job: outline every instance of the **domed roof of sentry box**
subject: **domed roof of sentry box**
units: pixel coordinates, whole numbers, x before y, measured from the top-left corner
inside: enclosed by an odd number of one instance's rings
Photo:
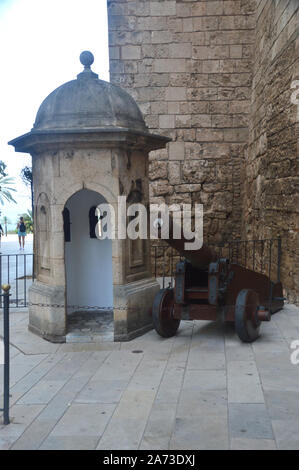
[[[90,67],[94,60],[93,54],[88,51],[83,51],[80,56],[80,60],[85,69],[77,75],[77,79],[68,82],[59,87],[50,94],[42,103],[38,111],[32,131],[63,131],[110,128],[126,128],[143,132],[147,130],[142,114],[138,106],[132,97],[125,91],[117,86],[102,80],[98,79],[98,75],[93,72]]]

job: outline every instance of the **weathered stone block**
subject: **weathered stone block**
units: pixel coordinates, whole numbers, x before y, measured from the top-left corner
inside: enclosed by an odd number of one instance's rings
[[[175,126],[175,117],[172,115],[160,115],[159,118],[159,126],[161,129],[174,128]]]
[[[151,161],[149,169],[149,176],[150,180],[162,179],[166,179],[167,177],[168,172],[167,163],[166,161]]]
[[[224,137],[223,135],[223,131],[222,130],[202,129],[197,129],[196,136],[197,141],[202,142],[213,142],[222,141]]]
[[[65,290],[64,286],[51,286],[35,281],[29,289],[29,300],[33,306],[30,307],[29,318],[29,330],[39,335],[48,340],[55,342],[65,342],[66,328],[66,320],[64,304],[65,302]],[[49,306],[39,307],[39,303],[50,305]]]
[[[242,56],[242,46],[240,45],[231,45],[230,48],[230,57],[233,58],[241,58]]]
[[[197,192],[201,190],[202,186],[201,184],[183,184],[175,186],[175,191],[178,193],[188,193]]]
[[[218,115],[216,114],[212,116],[212,127],[217,128],[228,128],[233,127],[233,119],[231,115],[224,115],[222,114]]]
[[[200,128],[205,127],[211,127],[212,125],[212,120],[211,115],[205,114],[194,114],[193,116],[192,114],[191,121],[192,127]]]
[[[136,26],[136,30],[134,31],[144,31],[167,30],[167,21],[166,17],[162,17],[156,16],[154,17],[147,17],[137,18]]]
[[[239,0],[225,0],[223,3],[223,11],[224,15],[237,15],[241,13],[241,1]]]
[[[178,87],[187,87],[190,85],[191,77],[192,75],[189,73],[173,73],[169,75],[170,80],[169,82],[171,86]]]
[[[153,327],[151,313],[151,306],[156,295],[160,288],[158,282],[153,278],[128,283],[127,285],[117,286],[114,287],[114,294],[116,305],[124,306],[123,310],[114,309],[114,341],[128,341],[147,332]]]
[[[156,59],[154,62],[154,71],[158,73],[163,72],[184,72],[186,71],[186,67],[185,60],[183,59]]]
[[[193,31],[193,19],[191,18],[184,18],[183,21],[183,31],[185,32],[189,32]]]
[[[191,17],[191,5],[189,5],[185,3],[182,4],[177,2],[176,9],[176,16],[179,17],[183,18],[186,17]]]
[[[127,2],[127,14],[131,16],[148,16],[150,13],[150,3],[146,0],[135,0],[137,1],[133,1]]]
[[[213,31],[218,29],[218,18],[216,17],[200,17],[198,18],[194,18],[193,23],[194,32],[195,31],[207,31],[211,30]]]
[[[210,161],[206,160],[190,160],[184,162],[182,168],[182,173],[183,181],[193,183],[199,183],[210,182],[214,180],[215,176],[215,170],[214,163]]]
[[[165,99],[168,101],[175,101],[186,100],[186,88],[184,87],[170,87],[166,89]]]
[[[150,14],[153,16],[168,16],[175,15],[176,13],[176,1],[172,1],[164,0],[163,2],[159,1],[151,1],[150,4]]]
[[[118,47],[109,47],[109,56],[110,60],[120,59],[120,48]]]
[[[198,16],[202,16],[206,15],[207,3],[208,2],[200,1],[196,1],[198,2],[193,2],[192,7],[192,16],[194,17]]]
[[[187,91],[187,99],[192,101],[193,100],[202,100],[206,101],[211,100],[216,100],[217,98],[218,92],[217,87],[203,87],[201,88],[188,88]]]
[[[171,114],[176,114],[180,112],[180,102],[168,102],[167,105],[168,113]]]
[[[204,60],[202,64],[202,69],[203,73],[216,73],[220,71],[220,64],[219,60]]]
[[[157,43],[159,44],[164,43],[168,43],[172,42],[173,38],[173,34],[169,31],[153,31],[151,34],[151,39],[153,44]]]
[[[141,47],[139,46],[131,46],[127,45],[121,47],[121,55],[122,59],[126,60],[139,59],[141,58]]]
[[[170,185],[168,181],[169,180],[156,180],[158,181],[153,181],[150,185],[150,196],[154,196],[152,197],[158,196],[162,196],[167,194],[171,194],[173,193],[173,189]]]
[[[223,3],[225,3],[221,0],[219,1],[208,1],[206,7],[206,14],[209,15],[222,15],[223,13]]]
[[[189,43],[180,43],[178,44],[171,44],[169,48],[169,53],[171,58],[187,58],[191,57],[191,44]]]
[[[175,118],[175,127],[180,128],[186,128],[191,127],[191,115],[176,115]]]
[[[176,18],[168,18],[168,29],[171,31],[175,33],[182,33],[183,31],[183,24],[182,19]]]
[[[172,160],[184,160],[185,143],[183,142],[170,142],[168,145],[169,159]]]
[[[168,164],[168,168],[169,180],[170,184],[179,184],[181,181],[181,167],[180,162],[178,162],[170,161]]]
[[[152,104],[147,103],[150,107],[152,114],[158,115],[163,114],[167,114],[168,110],[168,107],[166,102],[162,102],[156,101],[154,102],[150,103]],[[151,113],[147,113],[145,114],[149,114]]]

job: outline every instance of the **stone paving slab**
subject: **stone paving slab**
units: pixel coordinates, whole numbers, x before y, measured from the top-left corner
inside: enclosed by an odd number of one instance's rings
[[[156,402],[164,403],[168,405],[177,403],[181,390],[185,372],[185,369],[182,365],[174,366],[170,363],[168,363],[162,378],[156,397]]]
[[[52,431],[49,437],[54,436],[72,436],[95,437],[99,440],[115,409],[115,405],[111,404],[72,404]]]
[[[135,449],[139,447],[154,400],[155,394],[155,390],[126,390],[122,396],[120,401],[98,445],[97,449]]]
[[[170,449],[185,450],[189,449],[194,450],[216,450],[214,449],[224,450],[228,449],[228,435],[227,416],[215,416],[211,415],[202,418],[198,415],[197,419],[183,417],[181,418],[177,417],[176,419],[174,431],[170,443]]]
[[[144,450],[148,450],[152,449],[161,450],[168,449],[169,444],[172,434],[174,426],[176,413],[176,403],[164,403],[155,401],[152,407],[151,411],[139,448]]]
[[[190,419],[194,418],[197,422],[202,417],[223,415],[223,417],[227,416],[227,394],[226,390],[204,391],[199,391],[195,393],[191,390],[182,390],[179,402],[178,403],[176,416],[180,418],[186,418]]]
[[[236,438],[232,438],[231,440],[231,444],[230,449],[233,450],[276,450],[277,448],[276,443],[274,439],[256,439]]]
[[[57,436],[50,434],[39,448],[39,450],[77,450],[75,451],[82,450],[93,450],[97,447],[98,437],[91,436]]]
[[[275,439],[276,439],[278,449],[283,450],[299,450],[299,422],[298,418],[294,417],[294,418],[275,420],[272,421]]]
[[[228,398],[228,403],[264,403],[264,396],[257,367],[255,361],[232,361],[227,363],[227,376]]]
[[[271,390],[269,391],[265,391],[265,398],[270,418],[276,420],[297,419],[299,422],[299,390],[295,391],[296,392]]]
[[[11,311],[11,425],[3,426],[0,418],[0,449],[178,449],[299,449],[299,365],[292,365],[290,359],[292,339],[299,339],[299,308],[287,304],[282,311],[274,315],[271,322],[262,325],[260,338],[253,344],[242,344],[235,333],[232,325],[206,321],[182,322],[175,338],[162,339],[154,330],[129,342],[121,343],[106,342],[52,344],[30,333],[27,328],[28,312]],[[0,380],[0,396],[3,386],[2,374]]]
[[[240,438],[244,437],[254,439],[254,438],[267,439],[273,439],[273,434],[270,420],[265,404],[237,403],[229,404],[229,418],[230,434],[232,438]]]

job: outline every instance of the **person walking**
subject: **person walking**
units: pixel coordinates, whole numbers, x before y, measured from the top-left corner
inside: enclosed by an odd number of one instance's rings
[[[24,250],[25,242],[26,230],[26,226],[24,222],[24,218],[22,217],[21,216],[17,225],[18,234],[20,250]]]

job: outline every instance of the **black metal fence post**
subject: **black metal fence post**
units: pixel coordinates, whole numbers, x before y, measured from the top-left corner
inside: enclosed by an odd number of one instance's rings
[[[9,379],[10,367],[9,360],[10,362],[9,351],[9,310],[10,284],[5,284],[7,285],[2,285],[2,289],[4,293],[2,294],[4,299],[4,310],[3,314],[4,322],[4,406],[3,410],[4,424],[7,425],[10,423],[9,416]]]
[[[4,336],[4,411],[3,409],[4,424],[9,424],[9,364],[9,307],[10,285],[6,284],[2,286],[4,300],[3,319],[4,326],[3,330]]]

